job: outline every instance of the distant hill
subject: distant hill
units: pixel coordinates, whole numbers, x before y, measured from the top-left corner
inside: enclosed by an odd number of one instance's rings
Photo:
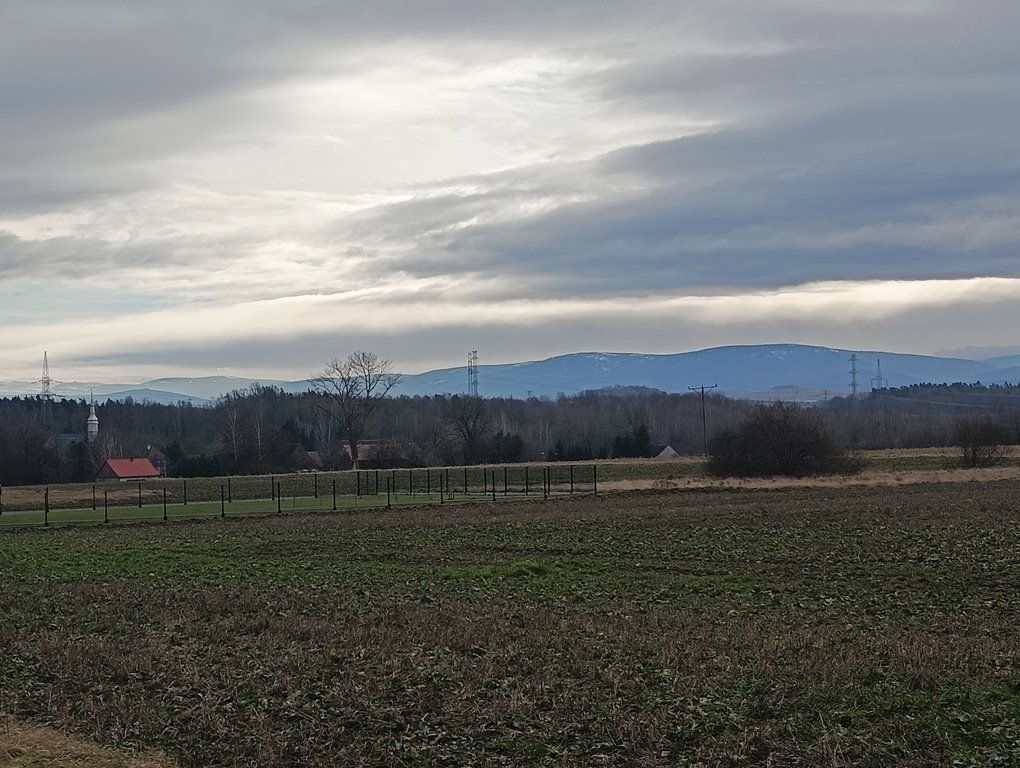
[[[184,394],[196,398],[208,400],[213,400],[232,391],[246,389],[255,384],[261,384],[267,386],[277,386],[283,388],[289,382],[272,379],[254,379],[238,377],[216,376],[190,378],[166,378],[145,382],[143,386],[148,389],[152,389]]]
[[[1020,355],[1008,355],[989,359],[982,361],[997,368],[1008,369],[1020,368]]]
[[[797,392],[811,393],[806,399],[849,392],[851,350],[788,344],[731,346],[667,355],[612,353],[576,353],[528,363],[481,366],[479,372],[479,393],[485,396],[554,396],[559,393],[572,394],[589,389],[638,386],[670,392],[687,392],[690,386],[718,384],[718,392],[734,396],[768,393],[776,399]],[[985,381],[999,378],[996,365],[964,359],[867,351],[858,353],[858,391],[869,391],[881,358],[883,375],[891,387],[923,382]],[[466,379],[463,368],[434,371],[404,378],[397,393],[409,395],[464,391]]]
[[[478,387],[483,397],[551,397],[591,390],[617,392],[652,390],[684,393],[693,386],[718,384],[717,393],[733,396],[767,399],[812,400],[849,393],[851,350],[791,344],[716,347],[698,351],[661,355],[593,352],[562,355],[538,361],[480,366]],[[1020,381],[1020,355],[978,360],[857,350],[859,392],[869,392],[880,360],[882,373],[891,388],[923,383],[999,383]],[[139,384],[103,384],[73,383],[54,387],[57,395],[85,399],[93,389],[97,398],[130,396],[137,400],[207,404],[232,390],[245,389],[257,382],[293,393],[309,390],[310,382],[212,376],[188,378],[165,378]],[[465,392],[467,381],[465,368],[457,367],[404,376],[393,394],[410,396]],[[39,384],[22,382],[0,382],[0,395],[37,395]]]
[[[56,384],[53,388],[55,396],[73,399],[87,399],[93,394],[98,399],[109,399],[122,400],[129,396],[136,400],[161,403],[189,402],[195,405],[210,405],[218,398],[235,390],[244,390],[257,383],[285,388],[290,386],[289,382],[271,379],[256,379],[220,376],[186,378],[164,378],[136,384],[98,384],[74,382]],[[27,395],[38,394],[38,384],[0,384],[0,396],[6,393]]]
[[[103,396],[103,400],[108,399],[124,401],[130,398],[136,402],[145,402],[163,404],[176,404],[185,402],[195,406],[206,407],[213,404],[213,400],[209,399],[193,397],[179,393],[158,390],[147,388],[137,388],[110,393]]]

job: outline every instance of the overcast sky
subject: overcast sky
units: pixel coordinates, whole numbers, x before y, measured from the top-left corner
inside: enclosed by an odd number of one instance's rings
[[[233,374],[301,378],[354,349],[372,349],[406,372],[461,364],[474,348],[484,363],[536,359],[571,351],[675,352],[733,343],[792,342],[927,353],[976,347],[1014,352],[1020,345],[1020,4],[1013,0],[500,0],[187,0],[171,3],[142,0],[4,0],[0,16],[0,379],[37,378],[45,349],[56,379],[138,380],[165,375]]]

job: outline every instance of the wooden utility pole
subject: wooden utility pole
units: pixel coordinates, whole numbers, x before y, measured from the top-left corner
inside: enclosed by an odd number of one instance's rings
[[[700,392],[702,416],[704,455],[707,461],[709,454],[707,436],[706,399],[706,392],[717,388],[717,383],[710,386],[702,385],[695,387],[689,387],[688,389],[693,392]]]

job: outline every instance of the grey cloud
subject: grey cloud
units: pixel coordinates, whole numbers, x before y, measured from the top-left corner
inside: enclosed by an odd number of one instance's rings
[[[551,147],[547,163],[405,189],[408,199],[326,222],[286,255],[300,261],[303,249],[331,249],[333,264],[360,257],[366,284],[397,272],[424,277],[486,277],[493,298],[703,292],[727,286],[767,287],[814,280],[1019,275],[1020,211],[1020,150],[1014,131],[1020,117],[1020,7],[1014,2],[840,2],[821,0],[664,2],[653,0],[490,3],[458,0],[367,2],[232,0],[181,7],[134,0],[6,4],[0,11],[0,214],[10,217],[105,200],[135,201],[142,191],[151,210],[165,208],[161,162],[178,154],[260,140],[260,127],[273,121],[272,108],[249,98],[260,90],[346,68],[351,74],[378,65],[400,48],[443,53],[455,68],[532,53],[599,59],[598,72],[579,74],[565,85],[594,116],[655,118],[658,136],[683,133],[691,119],[717,121],[718,127],[700,135],[656,141],[619,139],[617,149],[587,162],[558,160],[570,147]],[[0,279],[54,274],[71,279],[88,271],[240,264],[259,243],[258,234],[201,235],[170,219],[165,232],[119,246],[85,236],[28,241],[0,233]],[[242,366],[266,348],[274,359],[295,366],[316,355],[324,339],[206,350],[171,349],[143,355],[145,360],[183,358]],[[624,348],[648,329],[586,321],[559,333],[543,328],[548,347],[590,346],[583,337]],[[402,360],[420,359],[422,336],[364,339]],[[485,332],[512,357],[528,345],[508,327]],[[449,349],[472,345],[473,330],[450,332]],[[253,207],[252,217],[271,216],[271,204]],[[804,327],[775,327],[777,338]],[[273,285],[281,295],[298,287]]]
[[[878,338],[882,349],[934,353],[945,344],[965,344],[969,339],[982,338],[997,344],[1010,344],[1014,310],[1007,302],[988,306],[932,307],[907,311],[893,323],[886,317],[872,317],[865,313],[855,317],[833,316],[799,320],[781,319],[767,325],[752,322],[712,323],[687,314],[674,318],[637,318],[614,314],[536,322],[525,328],[506,322],[446,329],[422,328],[398,332],[370,331],[320,333],[304,330],[293,335],[257,337],[226,343],[213,339],[201,344],[180,344],[170,340],[146,350],[112,350],[106,355],[69,357],[62,363],[70,369],[108,366],[112,372],[138,366],[165,366],[169,369],[204,371],[227,369],[245,375],[299,378],[314,373],[331,358],[358,349],[370,349],[396,362],[405,373],[459,364],[467,350],[479,349],[483,364],[537,359],[575,351],[621,351],[665,353],[736,343],[773,343],[795,338],[805,343],[871,349]],[[937,339],[930,334],[935,327],[945,330]]]
[[[1020,227],[1003,241],[973,247],[951,229],[945,235],[923,233],[962,205],[977,227],[991,223],[1002,211],[993,208],[982,221],[985,198],[995,194],[1020,203],[1020,170],[996,166],[989,156],[983,161],[941,157],[937,141],[871,151],[868,137],[857,146],[843,119],[827,118],[813,124],[727,132],[656,144],[615,153],[578,178],[578,191],[590,177],[638,176],[652,182],[650,191],[637,194],[604,194],[589,202],[563,204],[551,212],[493,224],[471,224],[473,217],[500,210],[519,197],[561,194],[570,187],[566,183],[542,193],[525,185],[515,193],[496,183],[493,192],[418,201],[375,212],[371,225],[380,236],[401,240],[426,232],[409,255],[382,262],[379,266],[429,276],[469,269],[506,279],[508,295],[514,295],[517,277],[539,277],[548,295],[570,293],[658,292],[724,285],[772,286],[812,280],[1020,275],[1020,264],[1015,257]],[[851,151],[825,153],[824,148],[844,141]],[[444,234],[441,225],[459,222],[465,225]],[[985,146],[975,154],[990,154]]]
[[[213,239],[193,239],[188,237],[119,243],[71,237],[54,237],[37,240],[25,240],[11,233],[0,231],[0,285],[15,279],[51,283],[99,277],[104,285],[124,288],[124,284],[133,285],[133,290],[143,294],[156,286],[138,282],[147,270],[172,268],[180,270],[182,283],[192,282],[197,286],[209,279],[209,274],[218,267],[212,260],[225,242]],[[231,241],[230,246],[236,247],[239,241]]]
[[[5,187],[32,186],[39,205],[58,206],[104,192],[110,182],[69,184],[51,176],[133,176],[132,189],[145,189],[158,181],[139,172],[139,164],[238,139],[238,127],[270,123],[274,117],[246,97],[265,88],[325,71],[327,58],[338,59],[349,73],[385,63],[388,51],[410,43],[445,51],[450,41],[459,44],[462,56],[481,60],[498,55],[501,45],[513,50],[542,45],[572,45],[603,38],[651,12],[664,15],[654,2],[500,3],[465,3],[453,0],[425,4],[408,0],[384,3],[260,0],[189,4],[186,8],[141,0],[106,0],[85,4],[68,0],[45,3],[10,3],[0,10],[0,103],[4,103],[4,120],[0,122],[0,162],[6,171]]]
[[[820,25],[792,24],[800,37],[815,32],[812,42],[761,55],[692,54],[630,66],[582,79],[583,84],[631,109],[682,111],[690,105],[745,113],[736,125],[703,135],[620,149],[582,169],[566,168],[557,180],[490,179],[491,191],[420,201],[373,216],[385,237],[398,220],[402,238],[417,230],[438,233],[395,266],[426,275],[470,266],[496,276],[542,275],[549,292],[667,291],[695,285],[775,285],[800,280],[1020,275],[1018,227],[996,223],[1007,213],[987,202],[993,196],[1020,204],[1020,159],[1014,131],[1020,102],[1020,56],[1012,38],[1010,19],[1020,21],[1020,8],[996,3],[995,13],[966,16],[953,4],[931,5],[932,14],[877,14],[835,12],[823,3],[821,13],[803,12]],[[511,221],[488,223],[478,212],[504,209],[510,201],[586,192],[595,186],[596,199]],[[772,32],[790,34],[790,16],[772,24]],[[629,181],[647,191],[626,194]],[[443,222],[464,224],[444,233]]]

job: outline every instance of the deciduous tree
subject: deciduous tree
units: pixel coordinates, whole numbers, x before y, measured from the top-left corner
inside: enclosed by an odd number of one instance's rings
[[[466,466],[478,462],[481,442],[490,427],[490,420],[485,402],[481,397],[456,395],[445,400],[444,407],[444,415],[447,422],[460,439],[462,446],[463,461]]]
[[[382,401],[399,381],[399,375],[392,372],[392,364],[374,353],[356,350],[343,360],[335,358],[317,375],[311,378],[313,389],[329,402],[328,409],[348,443],[354,468],[358,468],[358,445],[365,435],[366,430]]]

